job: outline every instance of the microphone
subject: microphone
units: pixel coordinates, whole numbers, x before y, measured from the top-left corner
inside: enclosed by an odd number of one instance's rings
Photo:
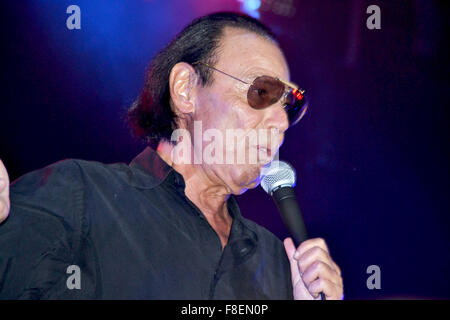
[[[294,168],[286,162],[282,161],[274,160],[267,166],[262,168],[261,177],[262,175],[261,186],[265,191],[265,192],[272,196],[285,225],[292,236],[296,249],[300,244],[300,243],[308,239],[308,235],[306,227],[304,223],[301,211],[299,207],[293,187],[296,185],[296,174]],[[325,296],[321,291],[320,296],[322,300],[325,300]]]

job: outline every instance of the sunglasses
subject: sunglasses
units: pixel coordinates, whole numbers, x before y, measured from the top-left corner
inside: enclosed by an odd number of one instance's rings
[[[270,76],[258,76],[251,84],[202,62],[196,62],[191,65],[199,64],[228,76],[249,86],[247,93],[247,100],[249,105],[253,108],[259,110],[264,109],[274,104],[279,101],[281,101],[283,107],[287,114],[289,121],[289,126],[292,126],[298,123],[303,117],[305,115],[309,105],[308,99],[305,95],[305,90],[299,89],[297,85],[291,82]]]

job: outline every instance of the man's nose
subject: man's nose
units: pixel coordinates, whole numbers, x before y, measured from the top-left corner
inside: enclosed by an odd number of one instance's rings
[[[270,128],[268,129],[274,128],[278,129],[281,134],[285,132],[288,129],[289,125],[288,115],[287,114],[283,107],[278,103],[273,105],[266,109],[267,113],[266,114],[266,118],[264,122],[266,128]]]

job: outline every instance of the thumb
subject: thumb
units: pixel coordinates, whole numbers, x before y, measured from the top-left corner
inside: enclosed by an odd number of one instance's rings
[[[286,238],[283,243],[284,243],[284,247],[288,258],[290,263],[291,274],[292,284],[294,292],[293,292],[295,300],[305,300],[303,299],[312,300],[313,298],[309,292],[303,281],[302,276],[299,269],[298,262],[294,257],[296,250],[295,246],[291,238]]]
[[[300,273],[297,260],[294,259],[294,255],[296,251],[295,245],[294,244],[292,238],[288,237],[283,242],[285,250],[286,253],[290,263],[291,275],[293,283],[293,284],[297,282],[301,276],[300,277]]]

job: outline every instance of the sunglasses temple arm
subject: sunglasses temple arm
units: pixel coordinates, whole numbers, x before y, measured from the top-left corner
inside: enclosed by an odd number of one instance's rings
[[[295,89],[300,91],[301,94],[304,94],[305,91],[301,89],[299,89],[297,85],[291,82],[281,79],[278,78],[278,80],[287,86]]]

